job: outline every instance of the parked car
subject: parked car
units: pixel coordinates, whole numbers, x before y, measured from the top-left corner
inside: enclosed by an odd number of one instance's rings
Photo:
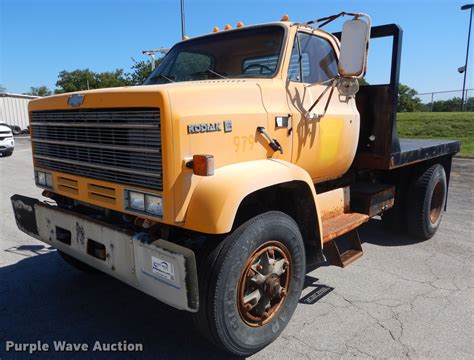
[[[14,150],[14,140],[12,130],[10,127],[3,124],[0,124],[0,155],[3,157],[11,156]]]
[[[0,123],[0,126],[5,126],[10,128],[13,134],[14,135],[18,135],[22,133],[22,128],[16,125],[10,125],[6,123]]]

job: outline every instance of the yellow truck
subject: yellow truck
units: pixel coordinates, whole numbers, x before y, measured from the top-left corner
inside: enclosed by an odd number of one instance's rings
[[[253,26],[238,25],[179,42],[168,53],[143,86],[104,89],[57,95],[30,101],[29,112],[35,180],[47,202],[15,194],[11,199],[18,227],[26,233],[54,247],[66,261],[80,270],[109,274],[175,308],[192,312],[197,326],[203,336],[228,352],[243,356],[255,353],[276,339],[288,323],[297,306],[307,271],[322,263],[344,267],[363,255],[357,227],[379,215],[389,231],[406,232],[422,240],[434,236],[445,208],[452,157],[461,148],[458,141],[398,139],[396,121],[402,30],[395,24],[372,27],[367,14],[343,13],[304,23],[290,22],[286,16],[279,22]],[[390,84],[358,86],[366,71],[370,37],[392,39]],[[342,16],[349,16],[340,33],[327,33],[321,27]]]

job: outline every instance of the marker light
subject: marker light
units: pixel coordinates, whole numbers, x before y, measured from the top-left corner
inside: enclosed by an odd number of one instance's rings
[[[281,21],[289,21],[290,20],[288,15],[286,14],[284,14],[281,19]]]
[[[194,155],[193,157],[192,166],[194,174],[200,176],[210,176],[214,175],[214,156],[212,155]]]
[[[230,24],[226,24],[224,27],[224,30],[231,30],[232,28]]]
[[[213,32],[219,32],[220,30],[216,25],[213,29]]]
[[[244,23],[241,21],[240,20],[237,24],[237,28],[239,28],[244,27]]]

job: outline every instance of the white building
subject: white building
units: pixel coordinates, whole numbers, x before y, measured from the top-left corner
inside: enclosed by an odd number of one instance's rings
[[[26,129],[29,123],[28,116],[28,102],[32,99],[38,98],[34,96],[20,94],[6,93],[0,93],[0,123],[6,123],[9,125],[14,125],[19,126],[22,130]]]

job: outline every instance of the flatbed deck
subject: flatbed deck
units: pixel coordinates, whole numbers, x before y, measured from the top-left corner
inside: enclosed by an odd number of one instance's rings
[[[392,169],[404,166],[421,161],[449,154],[454,154],[460,151],[461,142],[456,140],[419,139],[406,139],[402,138],[399,139],[400,151],[392,154],[391,156],[390,167]]]

